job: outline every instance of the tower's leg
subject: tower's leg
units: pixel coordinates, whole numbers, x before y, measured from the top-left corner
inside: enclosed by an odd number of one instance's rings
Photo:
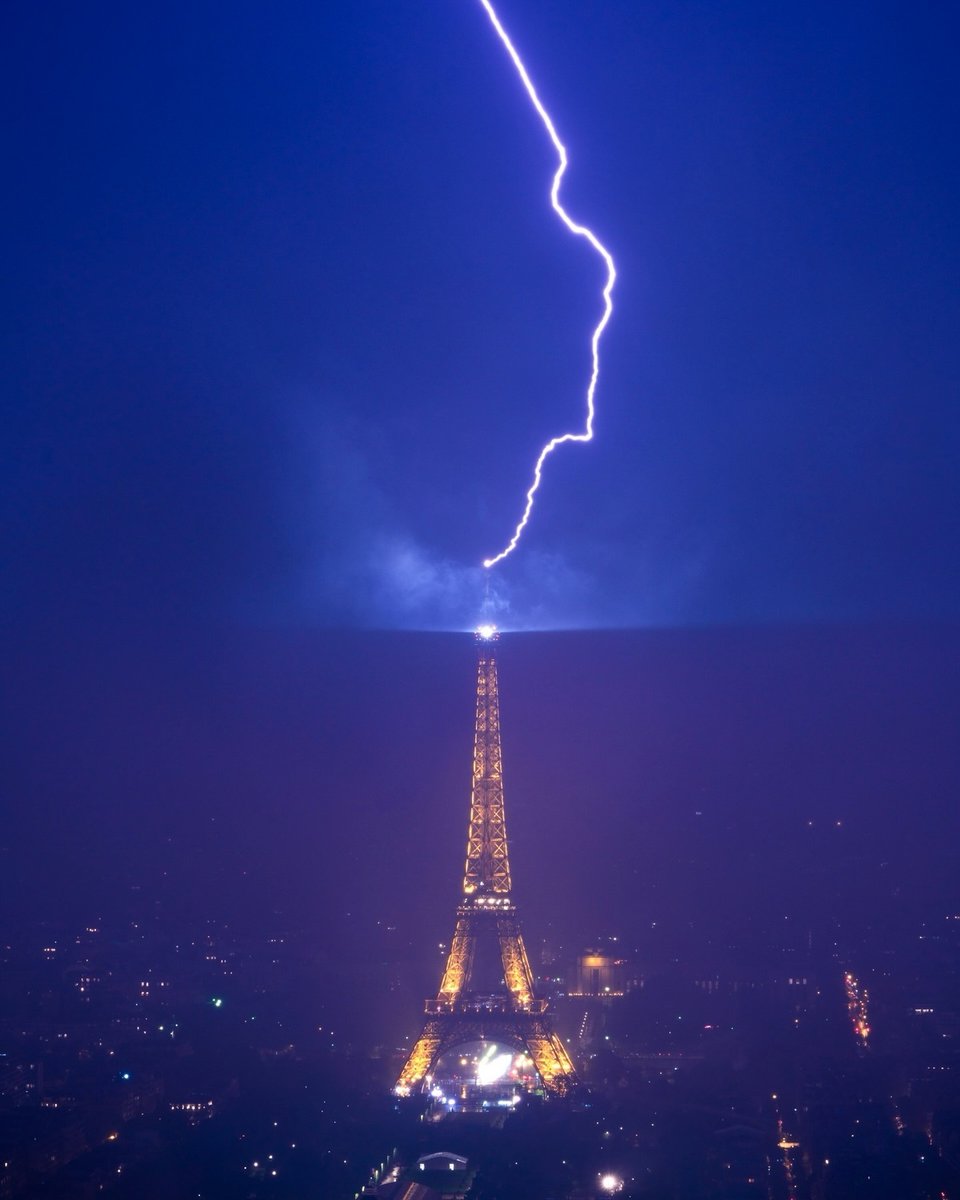
[[[533,1017],[525,1032],[526,1048],[532,1059],[546,1091],[559,1095],[567,1094],[576,1081],[574,1069],[568,1054],[559,1037],[551,1031],[546,1022]]]
[[[471,973],[475,949],[476,937],[471,921],[467,916],[458,915],[456,925],[439,991],[439,998],[451,1002],[458,999]]]
[[[423,1030],[408,1057],[395,1089],[400,1094],[407,1094],[420,1085],[439,1055],[443,1034],[443,1028],[440,1020],[428,1018]]]
[[[533,978],[529,962],[516,919],[512,916],[498,918],[498,933],[504,979],[517,1007],[526,1008],[533,998]]]

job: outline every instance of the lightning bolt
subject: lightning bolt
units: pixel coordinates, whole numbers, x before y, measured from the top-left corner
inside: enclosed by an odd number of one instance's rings
[[[558,166],[553,178],[550,193],[551,206],[571,234],[586,239],[603,261],[606,269],[606,282],[602,290],[603,302],[602,313],[591,337],[592,368],[586,392],[586,419],[583,432],[567,433],[551,438],[542,448],[535,464],[532,483],[527,492],[524,510],[511,538],[503,550],[483,562],[484,568],[490,568],[507,557],[516,547],[532,513],[535,496],[540,486],[545,462],[557,447],[568,442],[590,442],[594,437],[595,395],[599,374],[599,347],[601,338],[613,312],[612,293],[616,277],[616,268],[611,254],[591,229],[575,221],[561,204],[559,196],[562,181],[568,166],[568,153],[518,53],[489,0],[479,0],[511,60],[534,108],[544,126],[557,154]]]

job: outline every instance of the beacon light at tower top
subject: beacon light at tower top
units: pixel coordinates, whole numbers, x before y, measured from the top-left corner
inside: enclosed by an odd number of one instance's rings
[[[499,632],[495,624],[480,624],[475,631],[475,635],[477,639],[485,642],[497,640]]]
[[[511,538],[502,551],[484,560],[483,566],[488,569],[504,559],[515,549],[532,513],[534,498],[540,486],[545,461],[559,445],[569,442],[590,442],[594,435],[595,395],[599,374],[599,343],[613,311],[612,293],[616,277],[615,264],[610,253],[591,229],[573,220],[560,202],[559,195],[562,180],[568,165],[568,153],[558,134],[551,117],[543,105],[524,64],[489,0],[480,0],[521,81],[531,103],[544,126],[557,155],[558,165],[552,179],[550,201],[553,210],[571,233],[586,240],[603,261],[606,271],[606,281],[602,290],[603,309],[591,337],[591,371],[586,391],[586,418],[583,431],[566,433],[553,437],[543,446],[535,463],[532,482],[526,494],[524,510]]]

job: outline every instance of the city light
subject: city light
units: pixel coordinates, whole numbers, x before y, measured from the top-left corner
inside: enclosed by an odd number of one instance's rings
[[[496,626],[492,624],[482,624],[476,628],[476,633],[479,638],[485,641],[493,640],[496,636],[498,631]]]
[[[509,1070],[513,1060],[513,1056],[511,1052],[496,1054],[497,1046],[491,1045],[484,1057],[477,1065],[476,1083],[481,1086],[487,1086],[503,1078]]]
[[[611,1195],[622,1191],[623,1187],[623,1180],[618,1176],[612,1173],[607,1173],[600,1176],[599,1183],[601,1191]]]
[[[844,983],[849,1017],[856,1041],[862,1048],[867,1046],[870,1033],[868,1006],[868,993],[851,971],[845,971],[844,976]]]

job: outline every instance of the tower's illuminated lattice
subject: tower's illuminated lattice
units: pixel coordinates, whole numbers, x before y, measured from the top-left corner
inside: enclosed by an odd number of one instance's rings
[[[495,655],[496,629],[485,625],[477,631],[478,673],[471,802],[462,900],[457,909],[455,930],[437,996],[425,1002],[426,1021],[401,1073],[396,1090],[405,1095],[422,1085],[446,1050],[473,1041],[494,1041],[527,1051],[547,1092],[566,1094],[577,1080],[569,1055],[548,1022],[546,1001],[535,998],[533,978],[513,902],[504,809],[497,668]],[[473,975],[478,947],[491,942],[498,948],[503,980],[495,992],[476,990]]]

